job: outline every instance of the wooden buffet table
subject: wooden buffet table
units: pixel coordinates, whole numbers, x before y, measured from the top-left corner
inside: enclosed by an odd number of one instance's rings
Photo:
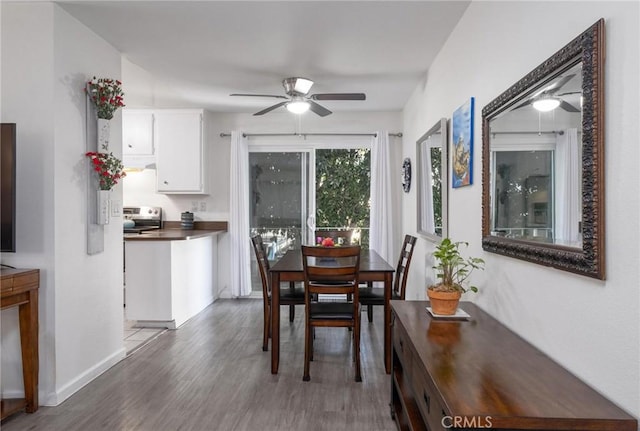
[[[465,429],[522,430],[637,431],[637,420],[631,416],[473,304],[462,302],[460,307],[472,317],[467,321],[446,321],[433,319],[426,310],[427,301],[394,301],[390,303],[393,314],[393,371],[391,379],[391,404],[392,414],[400,430],[445,430],[456,424]]]
[[[1,419],[19,411],[24,408],[27,413],[34,413],[38,408],[38,373],[39,369],[38,346],[38,303],[39,269],[1,269],[1,309],[17,306],[19,307],[19,319],[22,361],[24,388],[25,397],[17,399],[3,399],[1,403]]]

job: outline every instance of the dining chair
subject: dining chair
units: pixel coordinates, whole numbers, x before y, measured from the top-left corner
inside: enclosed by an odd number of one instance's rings
[[[360,305],[358,299],[358,288],[361,246],[326,247],[302,246],[305,295],[305,358],[303,380],[310,381],[310,362],[313,358],[313,347],[314,331],[316,327],[347,327],[352,329],[351,333],[353,340],[353,359],[355,363],[355,382],[361,382],[360,349]],[[326,302],[322,302],[322,295],[352,295],[353,301],[346,300]],[[319,298],[317,302],[312,300],[315,296]]]
[[[257,260],[262,283],[263,299],[263,315],[264,319],[263,340],[263,351],[268,351],[268,340],[271,336],[271,282],[269,274],[270,265],[261,235],[254,235],[251,239]],[[301,287],[296,287],[294,282],[289,282],[289,288],[280,289],[280,305],[289,305],[289,321],[293,322],[295,315],[295,305],[305,305],[305,300],[304,289]]]
[[[398,299],[405,300],[407,278],[412,256],[417,238],[407,234],[404,238],[396,270],[391,299]],[[359,298],[360,302],[363,306],[367,305],[367,313],[368,321],[372,323],[373,317],[373,305],[385,305],[384,289],[375,287],[374,288],[371,282],[359,288]]]

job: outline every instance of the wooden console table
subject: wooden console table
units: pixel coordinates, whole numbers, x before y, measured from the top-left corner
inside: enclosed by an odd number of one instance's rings
[[[467,321],[446,321],[432,319],[426,310],[427,301],[395,301],[391,301],[393,333],[393,371],[391,375],[391,412],[400,430],[445,430],[449,428],[510,430],[637,431],[637,420],[625,412],[538,350],[471,303],[461,303],[461,308],[472,317]]]
[[[1,420],[17,412],[24,408],[27,413],[34,413],[38,408],[38,372],[39,368],[38,349],[38,303],[39,269],[1,269],[1,309],[17,306],[19,307],[19,319],[24,389],[25,397],[17,399],[1,399]]]

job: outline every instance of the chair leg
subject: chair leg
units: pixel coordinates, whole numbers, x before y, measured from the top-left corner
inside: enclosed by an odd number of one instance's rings
[[[264,313],[263,341],[262,351],[267,351],[268,349],[268,339],[270,338],[271,334],[270,328],[271,326],[270,312],[268,308],[264,307]]]
[[[309,367],[310,369],[311,346],[312,341],[311,332],[311,327],[307,321],[305,329],[305,359],[304,368],[303,381],[310,381]]]
[[[355,373],[355,382],[362,382],[361,372],[360,353],[360,317],[356,316],[355,322],[354,335],[353,339],[354,341],[355,365],[356,368]]]
[[[295,305],[289,305],[289,321],[292,322],[294,321],[295,315]]]
[[[368,322],[371,323],[373,319],[373,305],[369,304],[368,306],[367,304],[367,310]]]

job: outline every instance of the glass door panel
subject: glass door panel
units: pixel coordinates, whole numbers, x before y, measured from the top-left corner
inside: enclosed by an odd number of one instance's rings
[[[249,152],[250,231],[251,236],[261,234],[270,262],[277,261],[289,248],[298,248],[308,239],[307,219],[309,212],[309,195],[308,191],[309,171],[309,152]],[[252,253],[252,290],[261,292],[262,288],[255,255]]]

